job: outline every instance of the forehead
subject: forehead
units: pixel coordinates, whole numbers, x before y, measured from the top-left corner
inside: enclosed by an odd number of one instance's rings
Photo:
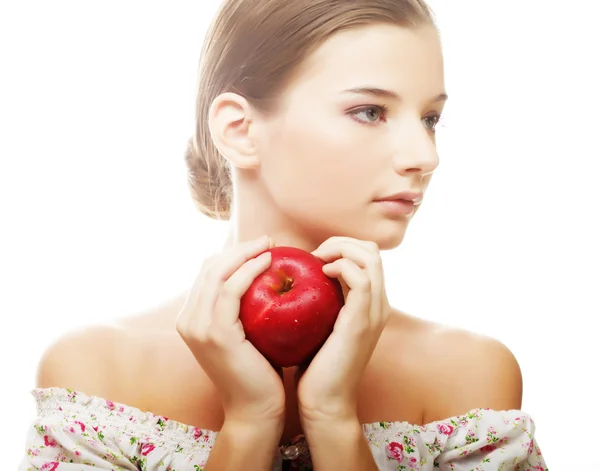
[[[442,52],[438,33],[433,26],[407,27],[385,24],[377,24],[350,29],[335,34],[313,51],[300,66],[289,91],[293,93],[302,93],[310,89],[313,93],[338,91],[359,86],[369,85],[393,90],[403,96],[414,93],[421,95],[425,94],[428,98],[444,91],[444,76]]]

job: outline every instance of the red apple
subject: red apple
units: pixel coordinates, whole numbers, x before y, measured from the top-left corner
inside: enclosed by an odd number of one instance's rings
[[[271,265],[255,279],[241,299],[239,318],[243,326],[247,338],[274,366],[287,367],[304,364],[311,360],[331,333],[339,312],[344,304],[344,296],[340,282],[336,279],[326,276],[322,271],[323,261],[310,253],[298,248],[290,247],[276,247],[268,250],[272,255]]]

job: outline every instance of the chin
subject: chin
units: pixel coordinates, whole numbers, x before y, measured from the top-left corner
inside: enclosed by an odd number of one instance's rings
[[[391,250],[399,246],[404,239],[406,232],[407,224],[399,224],[397,221],[393,224],[385,224],[377,226],[374,225],[370,231],[354,236],[357,239],[373,241],[377,243],[381,251]]]
[[[381,251],[391,250],[399,246],[402,242],[405,234],[403,230],[401,233],[391,234],[387,236],[378,235],[371,239],[377,243]]]

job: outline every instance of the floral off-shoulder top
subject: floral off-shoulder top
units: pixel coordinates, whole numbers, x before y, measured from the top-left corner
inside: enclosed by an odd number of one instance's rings
[[[24,455],[18,471],[202,471],[219,432],[197,428],[123,404],[71,390],[59,388],[33,389],[38,413],[28,433]],[[406,422],[377,422],[362,425],[363,429],[379,471],[548,471],[534,435],[535,426],[531,417],[519,410],[499,411],[488,409],[474,409],[462,415],[422,425],[412,425]],[[312,470],[309,451],[304,437],[298,436],[291,445],[275,448],[273,471],[290,470],[307,471]]]

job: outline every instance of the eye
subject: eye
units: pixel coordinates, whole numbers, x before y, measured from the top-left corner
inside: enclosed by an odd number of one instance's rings
[[[369,124],[377,124],[378,121],[382,121],[385,122],[387,115],[388,109],[386,106],[376,105],[369,105],[369,106],[357,109],[350,111],[352,118],[362,123]]]
[[[435,115],[431,115],[424,118],[423,121],[426,127],[433,132],[437,131],[436,130],[436,127],[442,117],[438,114],[433,114]]]

